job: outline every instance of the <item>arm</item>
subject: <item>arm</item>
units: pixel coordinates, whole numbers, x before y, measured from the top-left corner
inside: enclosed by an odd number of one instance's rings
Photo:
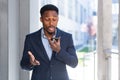
[[[30,39],[29,36],[26,36],[25,42],[24,45],[23,55],[20,63],[22,69],[31,70],[34,68],[31,64],[30,62],[30,58],[28,54],[28,51],[32,50],[31,49]]]
[[[72,36],[71,34],[69,37],[68,35],[67,45],[66,43],[67,47],[68,48],[62,48],[62,46],[60,51],[60,52],[56,54],[56,59],[57,59],[72,67],[76,67],[78,63],[78,61],[75,48],[73,43]],[[61,45],[63,46],[65,45]]]

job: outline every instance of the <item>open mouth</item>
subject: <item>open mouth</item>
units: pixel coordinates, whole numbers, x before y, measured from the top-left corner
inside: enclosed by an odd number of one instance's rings
[[[51,32],[54,32],[55,30],[55,28],[54,27],[50,27],[47,29]]]

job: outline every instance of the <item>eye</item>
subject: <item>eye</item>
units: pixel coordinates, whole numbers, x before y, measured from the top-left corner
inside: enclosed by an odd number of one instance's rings
[[[49,21],[49,18],[45,18],[46,21]]]
[[[57,17],[55,17],[54,16],[53,21],[57,21]]]
[[[56,21],[58,19],[53,19],[53,21]]]

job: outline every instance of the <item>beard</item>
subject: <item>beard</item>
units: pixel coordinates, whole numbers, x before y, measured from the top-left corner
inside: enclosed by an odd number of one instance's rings
[[[49,26],[49,28],[42,28],[46,31],[44,32],[47,32],[47,34],[52,35],[56,34],[55,33],[56,28],[53,26]],[[55,28],[54,32],[50,32],[49,29],[50,28]]]

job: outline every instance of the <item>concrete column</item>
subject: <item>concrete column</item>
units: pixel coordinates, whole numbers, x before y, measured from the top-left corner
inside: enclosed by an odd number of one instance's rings
[[[97,36],[97,46],[98,62],[98,80],[111,80],[111,54],[108,54],[110,53],[106,51],[110,49],[111,49],[112,45],[112,0],[98,0],[98,24],[97,33],[98,31]]]
[[[19,50],[20,54],[19,52],[20,56],[19,54],[20,57],[20,61],[21,60],[23,52],[24,45],[25,35],[29,33],[30,29],[29,30],[30,24],[30,0],[20,0],[20,21],[19,34],[19,45],[20,49],[19,47],[20,52]],[[24,70],[20,69],[20,80],[29,80],[29,72]]]
[[[8,80],[8,0],[0,0],[0,80]]]
[[[7,33],[8,37],[8,47],[7,45],[8,49],[8,80],[19,80],[19,33],[18,35],[19,31],[19,0],[8,0],[8,24],[7,22],[8,26],[7,25],[8,29],[8,35]],[[2,35],[4,35],[3,33]]]
[[[29,6],[29,0],[0,0],[0,80],[29,80],[29,72],[25,71],[23,71],[20,67],[20,62],[23,50],[23,47],[25,36],[30,31],[29,28],[30,17]]]

